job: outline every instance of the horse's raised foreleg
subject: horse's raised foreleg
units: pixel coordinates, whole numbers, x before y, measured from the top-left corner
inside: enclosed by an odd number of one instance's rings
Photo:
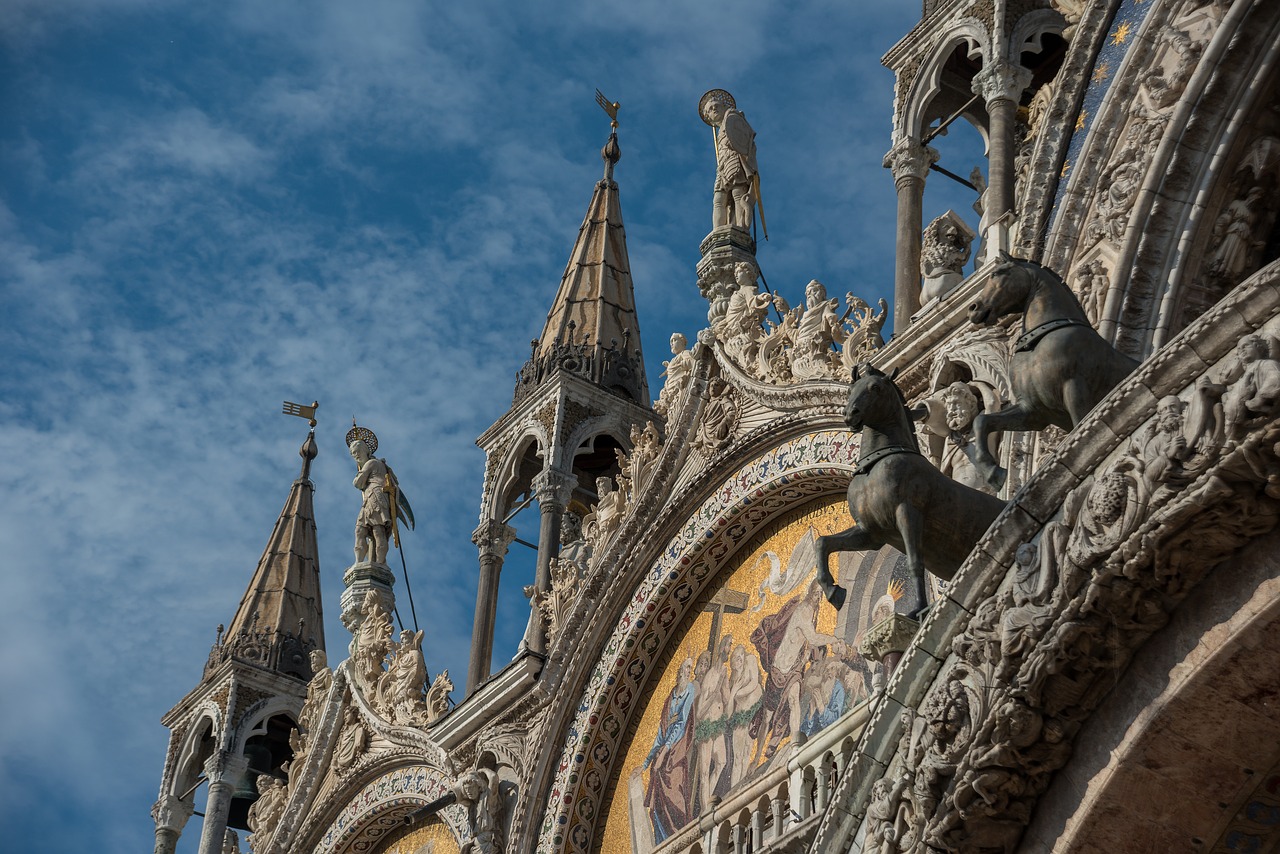
[[[895,513],[896,523],[903,542],[908,568],[913,580],[917,599],[915,608],[908,616],[915,619],[927,608],[925,569],[922,555],[923,519],[919,510],[904,501],[897,506]]]
[[[974,464],[987,483],[997,490],[1003,487],[1007,476],[1007,470],[1000,466],[990,451],[989,436],[993,433],[1001,433],[1026,430],[1038,430],[1045,426],[1030,410],[1024,403],[1014,403],[994,413],[981,412],[973,419],[974,443]]]
[[[867,531],[855,525],[843,532],[817,537],[817,580],[827,599],[838,610],[843,607],[847,595],[845,589],[837,585],[829,566],[829,556],[836,552],[861,551],[879,548],[882,544],[875,541]]]

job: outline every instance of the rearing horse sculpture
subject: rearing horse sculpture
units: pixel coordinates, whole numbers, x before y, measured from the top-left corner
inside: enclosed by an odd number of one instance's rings
[[[1077,298],[1056,273],[1034,262],[1017,259],[1002,251],[988,283],[968,309],[970,322],[980,326],[992,325],[1002,316],[1022,312],[1022,332],[1015,343],[1010,368],[1013,402],[996,413],[981,413],[973,420],[975,464],[990,485],[1000,488],[1008,475],[989,452],[988,437],[991,432],[1037,431],[1054,424],[1069,432],[1106,394],[1136,368],[1137,362],[1116,350],[1092,328]]]
[[[851,430],[861,430],[860,458],[848,490],[848,503],[855,525],[840,533],[817,538],[818,581],[829,601],[839,610],[845,601],[846,590],[837,586],[829,568],[829,556],[834,552],[872,550],[890,544],[904,553],[915,584],[917,604],[912,614],[917,615],[926,607],[924,570],[949,581],[1004,506],[1000,500],[961,484],[944,475],[920,453],[908,406],[891,378],[869,364],[854,369],[854,380],[845,410],[845,421]]]

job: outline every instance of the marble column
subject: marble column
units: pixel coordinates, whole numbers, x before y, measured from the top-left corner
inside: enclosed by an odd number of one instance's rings
[[[186,823],[193,813],[194,805],[190,799],[185,801],[172,794],[165,794],[152,807],[152,814],[156,825],[154,854],[174,854],[177,842]]]
[[[984,216],[988,223],[997,223],[1003,216],[1014,208],[1015,177],[1014,170],[1016,114],[1022,94],[1031,83],[1032,73],[1019,65],[1004,61],[999,61],[983,68],[972,80],[972,91],[984,99],[989,120],[988,133],[989,156],[988,169],[988,186],[984,202]]]
[[[576,484],[576,476],[555,468],[548,468],[533,478],[532,486],[540,511],[539,544],[535,585],[536,592],[543,593],[550,591],[550,575],[551,563],[559,554],[561,520]],[[542,619],[533,619],[531,623],[527,645],[530,650],[537,653],[546,652],[546,630]]]
[[[218,751],[206,762],[204,768],[208,784],[208,793],[199,850],[199,854],[221,854],[225,837],[232,796],[237,784],[248,767],[248,760],[243,756],[235,756],[226,751]]]
[[[494,636],[500,572],[509,546],[515,537],[516,529],[495,519],[484,522],[473,532],[472,539],[479,549],[479,577],[466,694],[471,694],[490,673]]]
[[[883,165],[892,170],[898,199],[895,256],[894,333],[899,334],[909,326],[911,316],[920,308],[923,195],[926,177],[930,166],[938,160],[940,154],[933,148],[923,145],[915,137],[904,137],[885,156]]]
[[[773,822],[773,835],[771,841],[775,841],[786,833],[786,811],[787,803],[782,797],[774,797],[771,801],[771,807]]]

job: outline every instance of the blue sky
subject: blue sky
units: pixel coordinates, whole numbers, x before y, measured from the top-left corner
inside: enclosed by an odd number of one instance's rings
[[[655,394],[670,332],[696,333],[706,322],[693,271],[710,220],[711,136],[695,112],[702,91],[727,87],[756,128],[770,240],[758,254],[770,286],[796,304],[810,278],[873,300],[892,295],[893,183],[880,161],[889,144],[892,77],[878,59],[916,20],[919,4],[712,2],[425,3],[258,0],[203,4],[150,0],[11,0],[0,7],[0,304],[1,420],[10,448],[0,465],[0,543],[7,558],[0,604],[0,835],[39,852],[147,851],[167,736],[158,719],[197,682],[217,624],[229,622],[295,475],[306,424],[279,414],[281,400],[321,401],[315,485],[330,657],[346,655],[337,607],[358,499],[342,437],[353,413],[377,432],[416,509],[420,527],[405,541],[430,668],[464,683],[475,592],[475,528],[484,460],[473,439],[508,408],[514,377],[545,317],[596,179],[609,122],[592,100],[595,87],[622,104],[620,184],[650,383]],[[513,651],[526,619],[527,562],[513,557],[505,574],[495,670]],[[967,216],[971,195],[932,181],[927,217],[953,206]],[[976,154],[942,163],[967,176]],[[179,850],[194,850],[194,822]]]

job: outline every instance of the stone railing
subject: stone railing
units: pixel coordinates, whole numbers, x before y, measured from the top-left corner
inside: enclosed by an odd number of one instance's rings
[[[871,715],[871,703],[864,702],[812,737],[791,745],[787,762],[744,785],[738,787],[724,801],[716,801],[695,820],[654,849],[654,854],[761,854],[804,848],[812,837],[842,775],[852,760],[856,743]]]

